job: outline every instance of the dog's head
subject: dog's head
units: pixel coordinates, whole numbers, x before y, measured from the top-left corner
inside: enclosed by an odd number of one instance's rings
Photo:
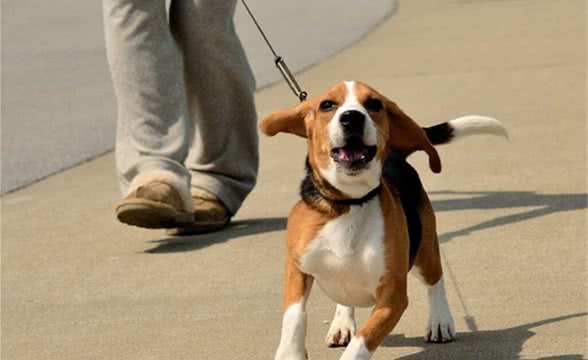
[[[272,136],[280,132],[290,133],[307,138],[309,162],[317,174],[342,193],[350,197],[361,197],[379,184],[383,163],[390,148],[410,152],[423,149],[428,155],[430,168],[434,172],[440,172],[441,164],[439,156],[422,129],[393,102],[363,83],[354,81],[347,81],[336,84],[321,95],[305,101],[293,108],[272,113],[260,123],[260,129],[267,135]]]

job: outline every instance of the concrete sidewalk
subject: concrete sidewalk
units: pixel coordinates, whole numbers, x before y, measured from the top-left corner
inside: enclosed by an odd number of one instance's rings
[[[445,166],[441,175],[431,175],[421,154],[412,157],[436,208],[450,303],[458,326],[458,342],[444,345],[425,344],[421,338],[426,318],[426,299],[422,287],[412,278],[409,284],[410,306],[395,330],[376,353],[374,359],[582,359],[587,357],[586,260],[586,3],[580,0],[458,1],[401,1],[398,12],[355,46],[306,71],[298,79],[312,95],[342,79],[362,79],[397,101],[404,110],[422,124],[431,124],[471,112],[499,117],[510,130],[511,143],[486,136],[439,148]],[[296,199],[305,148],[303,140],[285,135],[261,141],[262,165],[258,184],[230,229],[217,234],[169,239],[160,232],[126,227],[115,222],[112,205],[119,197],[113,171],[113,159],[110,154],[2,198],[2,359],[271,359],[279,338],[285,218]],[[316,286],[309,302],[307,346],[310,359],[336,359],[342,350],[324,348],[323,340],[335,306]],[[260,115],[296,104],[284,83],[261,91],[257,97]],[[370,311],[362,309],[358,317],[361,324]]]

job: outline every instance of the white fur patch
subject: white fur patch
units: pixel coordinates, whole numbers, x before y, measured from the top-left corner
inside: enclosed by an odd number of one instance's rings
[[[305,342],[307,315],[304,308],[304,303],[296,303],[289,306],[283,316],[281,336],[279,345],[275,355],[275,360],[305,360],[306,358]]]
[[[337,165],[333,159],[330,159],[327,169],[319,168],[321,174],[331,185],[344,194],[352,198],[361,198],[379,185],[382,171],[382,163],[375,157],[360,173],[353,175],[349,175],[337,168]]]
[[[336,310],[325,340],[327,346],[342,346],[348,344],[356,333],[356,324],[354,316],[354,308],[352,307],[337,304]]]
[[[479,115],[468,115],[448,121],[448,123],[453,129],[453,134],[454,136],[452,140],[456,140],[470,135],[481,134],[485,134],[501,136],[507,139],[509,138],[507,131],[504,127],[501,122],[493,118]]]
[[[164,170],[156,170],[150,171],[135,176],[129,186],[129,189],[126,195],[130,194],[140,187],[153,182],[159,182],[167,184],[174,188],[178,193],[182,200],[185,211],[190,212],[194,211],[194,206],[189,187],[180,177],[172,172]]]
[[[361,337],[353,337],[353,338],[342,355],[339,359],[342,360],[367,360],[371,358],[372,354],[367,348],[365,344],[365,340]]]
[[[375,292],[385,271],[384,230],[384,221],[378,196],[362,206],[351,206],[349,212],[326,223],[319,233],[309,244],[300,260],[300,267],[302,271],[313,276],[319,285],[331,299],[340,304],[365,307],[373,305],[375,301]]]

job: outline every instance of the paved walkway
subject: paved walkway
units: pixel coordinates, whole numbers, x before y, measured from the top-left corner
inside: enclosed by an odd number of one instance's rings
[[[413,0],[401,2],[398,12],[359,43],[303,73],[299,80],[313,95],[340,79],[362,79],[391,97],[423,125],[470,113],[488,114],[501,119],[511,132],[511,143],[489,137],[472,138],[440,149],[445,171],[433,176],[427,169],[423,154],[413,158],[437,210],[450,303],[456,319],[459,341],[445,345],[427,345],[421,339],[427,313],[423,288],[412,278],[409,284],[410,306],[397,327],[376,354],[374,359],[581,359],[587,357],[586,266],[586,10],[584,1],[448,1]],[[118,196],[110,154],[2,198],[2,354],[4,359],[271,359],[279,337],[285,218],[296,198],[304,154],[304,141],[293,137],[281,136],[261,141],[262,164],[259,182],[231,228],[219,234],[170,239],[159,232],[124,227],[114,220],[112,205]],[[310,299],[307,343],[310,359],[336,359],[342,350],[325,349],[323,340],[334,306],[316,287]],[[260,115],[296,103],[284,84],[277,84],[257,94]],[[362,309],[358,319],[364,320],[369,312]]]

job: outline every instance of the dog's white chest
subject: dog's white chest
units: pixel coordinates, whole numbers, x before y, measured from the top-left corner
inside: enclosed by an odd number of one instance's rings
[[[300,267],[302,271],[313,276],[328,296],[338,303],[351,306],[372,306],[375,301],[375,291],[385,270],[384,253],[384,225],[382,211],[377,197],[362,206],[352,206],[350,212],[327,223],[310,243],[300,261]]]

